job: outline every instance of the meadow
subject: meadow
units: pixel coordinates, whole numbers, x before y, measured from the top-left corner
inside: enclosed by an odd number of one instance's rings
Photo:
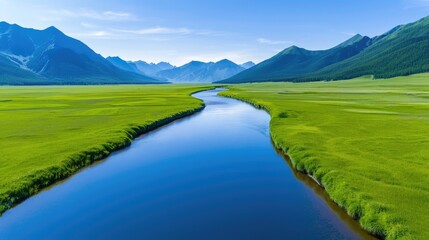
[[[132,139],[144,133],[181,117],[189,115],[203,108],[203,102],[190,96],[191,93],[211,88],[210,86],[184,85],[124,85],[122,86],[56,86],[24,87],[0,87],[0,96],[0,214],[25,199],[53,183],[69,176],[83,167],[106,157],[113,151],[120,149],[129,145]]]
[[[429,239],[429,163],[429,74],[420,74],[412,76],[373,80],[369,77],[343,81],[300,83],[260,83],[228,86],[230,90],[220,94],[248,102],[267,110],[272,117],[270,124],[272,138],[276,146],[290,157],[295,168],[312,176],[323,185],[331,199],[341,206],[367,230],[377,236],[388,239]]]

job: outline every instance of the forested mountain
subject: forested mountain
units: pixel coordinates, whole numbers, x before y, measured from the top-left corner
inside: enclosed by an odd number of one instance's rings
[[[320,51],[312,51],[294,46],[288,48],[269,59],[222,82],[233,83],[271,81],[303,81],[347,79],[367,75],[373,75],[377,78],[383,78],[425,72],[429,71],[429,16],[414,23],[398,26],[382,35],[371,38],[365,36],[357,35],[343,43],[331,49]]]

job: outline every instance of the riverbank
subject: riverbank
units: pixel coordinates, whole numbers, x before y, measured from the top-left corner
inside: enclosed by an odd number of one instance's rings
[[[294,168],[312,176],[323,186],[331,199],[346,211],[349,215],[358,220],[364,229],[381,238],[392,239],[427,239],[429,233],[424,226],[429,222],[428,209],[421,209],[429,200],[429,194],[427,174],[428,156],[427,136],[422,135],[429,123],[428,107],[429,102],[425,94],[429,91],[428,74],[377,81],[364,79],[347,81],[294,84],[290,83],[272,83],[229,86],[230,90],[220,95],[241,100],[268,111],[272,117],[270,124],[270,131],[274,144],[290,157]]]
[[[211,86],[193,86],[77,86],[55,87],[6,87],[0,88],[0,123],[3,127],[1,133],[0,146],[2,150],[2,157],[0,163],[0,215],[12,207],[56,182],[64,179],[72,175],[82,168],[105,158],[115,151],[129,146],[133,139],[143,134],[176,120],[190,115],[202,110],[204,106],[203,102],[190,96],[193,93],[214,88]]]

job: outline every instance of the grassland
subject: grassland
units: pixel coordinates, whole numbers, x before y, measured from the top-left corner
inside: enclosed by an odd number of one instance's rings
[[[210,86],[171,85],[145,86],[71,86],[31,87],[0,87],[0,213],[0,214],[21,201],[36,193],[47,186],[74,173],[81,168],[107,156],[113,151],[128,146],[133,138],[143,133],[181,117],[188,115],[203,108],[203,102],[189,96],[191,93],[210,88]]]
[[[300,83],[269,83],[238,85],[228,87],[232,90],[222,93],[222,95],[240,99],[266,109],[271,115],[271,135],[276,145],[291,157],[294,167],[313,176],[322,183],[330,197],[361,223],[364,228],[374,234],[386,239],[429,239],[429,78],[429,74],[419,74],[414,76],[375,80],[364,78],[354,80],[330,82]]]

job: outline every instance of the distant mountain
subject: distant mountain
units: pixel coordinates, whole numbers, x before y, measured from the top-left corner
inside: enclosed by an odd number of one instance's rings
[[[165,70],[168,70],[174,68],[174,66],[169,63],[165,62],[161,62],[156,64],[154,63],[149,63],[142,61],[137,61],[133,62],[127,62],[135,65],[139,71],[149,76],[156,76],[158,72]]]
[[[126,71],[120,69],[115,66],[81,42],[67,36],[54,27],[50,27],[44,30],[38,30],[21,27],[15,24],[9,24],[5,22],[0,22],[0,69],[2,70],[0,74],[0,84],[8,84],[12,85],[21,84],[103,84],[126,83],[158,83],[159,81],[149,77]]]
[[[139,70],[135,64],[127,62],[123,60],[119,57],[115,56],[116,57],[107,57],[106,60],[107,60],[116,67],[122,69],[122,70],[131,72],[143,75],[145,74]]]
[[[144,61],[126,61],[120,58],[121,57],[114,56],[116,57],[107,57],[106,60],[107,60],[112,64],[117,67],[123,70],[127,71],[146,76],[149,76],[155,79],[161,80],[162,81],[167,81],[157,76],[157,73],[161,71],[170,69],[174,68],[174,66],[166,62],[161,62],[157,64],[153,63],[148,63]]]
[[[250,61],[247,62],[239,65],[245,69],[248,69],[256,65],[254,62]]]
[[[222,80],[230,77],[246,69],[227,59],[225,59],[215,63],[211,62],[205,63],[206,62],[193,61],[180,67],[175,68],[159,72],[156,76],[166,79],[172,82],[212,82]]]
[[[337,46],[328,50],[318,51],[312,51],[294,46],[288,48],[267,60],[222,82],[229,83],[255,82],[266,81],[306,81],[340,79],[348,79],[366,75],[373,75],[377,78],[391,77],[429,71],[429,16],[414,23],[396,27],[384,34],[373,38],[357,35]]]
[[[230,77],[246,69],[246,68],[231,61],[226,59],[216,62],[208,62],[208,63],[196,61],[192,61],[189,63],[179,67],[175,67],[167,62],[153,63],[148,63],[144,61],[126,61],[118,57],[108,57],[107,60],[116,67],[125,71],[146,75],[160,80],[178,83],[203,82],[206,83],[222,80]],[[243,64],[244,66],[249,67],[253,66],[254,62],[248,62]]]

